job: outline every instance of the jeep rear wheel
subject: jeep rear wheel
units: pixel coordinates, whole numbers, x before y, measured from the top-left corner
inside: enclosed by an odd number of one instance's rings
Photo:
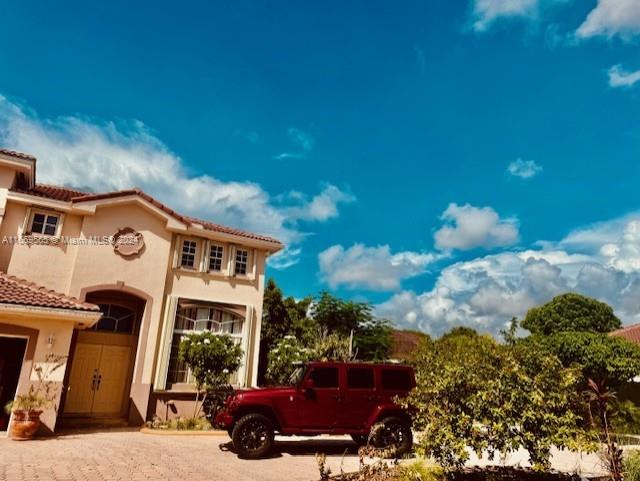
[[[241,458],[250,459],[257,459],[265,456],[271,450],[274,440],[274,429],[272,421],[266,416],[256,413],[252,414],[248,414],[239,419],[235,425],[231,436],[234,448]]]
[[[390,416],[382,420],[379,424],[375,426],[372,440],[373,444],[376,448],[383,449],[388,453],[389,457],[399,457],[410,452],[413,446],[413,440],[411,426],[408,420],[395,416]]]

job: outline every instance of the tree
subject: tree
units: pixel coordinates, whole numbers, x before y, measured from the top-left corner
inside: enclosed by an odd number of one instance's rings
[[[288,335],[294,335],[305,344],[317,338],[318,330],[315,322],[307,318],[306,314],[312,298],[306,298],[298,302],[293,297],[284,298],[282,291],[273,279],[269,279],[265,287],[263,302],[263,309],[258,370],[258,381],[261,385],[265,379],[268,362],[268,354],[281,339]]]
[[[360,303],[352,301],[346,301],[338,298],[325,291],[320,294],[316,302],[312,307],[311,317],[315,320],[319,327],[328,334],[337,334],[346,337],[350,336],[352,331],[356,331],[360,325],[372,320],[371,306],[365,303]]]
[[[229,384],[230,375],[239,369],[243,353],[241,348],[229,335],[219,335],[206,331],[184,335],[179,345],[179,359],[187,364],[196,383],[196,401],[194,409],[194,418],[198,416],[201,406],[199,402],[200,393],[204,390],[206,396]]]
[[[591,379],[599,383],[604,382],[611,387],[620,386],[640,374],[640,347],[623,338],[592,332],[559,332],[549,336],[532,336],[527,342],[539,342],[560,359],[564,366],[578,365],[582,372],[585,384],[587,379]]]
[[[357,358],[370,361],[381,361],[388,358],[392,347],[392,330],[391,321],[384,319],[374,319],[360,324],[354,338],[354,345],[357,351]]]
[[[529,309],[521,325],[533,334],[550,335],[557,332],[572,331],[583,331],[603,333],[607,333],[620,327],[622,322],[615,316],[612,308],[604,303],[588,297],[573,293],[567,293],[554,298],[546,304]]]
[[[418,441],[421,454],[433,457],[444,467],[459,467],[469,458],[468,446],[480,455],[486,449],[490,458],[497,452],[508,452],[523,447],[528,451],[531,463],[538,467],[548,467],[551,447],[593,447],[588,433],[582,426],[581,401],[577,388],[580,376],[576,369],[564,368],[557,358],[535,344],[503,345],[488,336],[456,335],[433,341],[425,341],[415,360],[417,387],[403,403],[414,413],[414,429],[422,434]]]

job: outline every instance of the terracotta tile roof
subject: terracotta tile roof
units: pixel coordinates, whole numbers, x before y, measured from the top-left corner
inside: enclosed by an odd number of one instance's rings
[[[8,155],[14,157],[23,159],[28,160],[35,160],[37,159],[33,156],[29,154],[19,152],[7,149],[1,148],[0,149],[0,154]]]
[[[421,332],[405,330],[392,330],[392,346],[389,358],[396,359],[406,360],[410,358],[412,353],[417,349],[421,341],[427,337],[427,335]]]
[[[70,202],[73,198],[85,195],[87,194],[81,191],[64,187],[45,184],[37,184],[31,189],[25,189],[13,188],[14,191],[30,195],[61,201]]]
[[[22,189],[13,189],[14,191],[30,195],[68,202],[77,203],[121,197],[133,195],[139,196],[169,215],[188,225],[199,224],[206,230],[273,243],[278,247],[283,245],[275,238],[220,225],[212,222],[182,215],[175,211],[138,188],[110,192],[96,193],[84,192],[64,187],[42,184],[36,184],[34,188],[26,190]]]
[[[640,324],[636,324],[630,325],[617,330],[610,333],[610,335],[624,338],[630,341],[635,343],[640,344]]]
[[[29,281],[5,274],[0,272],[0,303],[50,308],[67,309],[71,310],[99,312],[99,307],[93,304],[82,302],[75,298],[53,291]]]

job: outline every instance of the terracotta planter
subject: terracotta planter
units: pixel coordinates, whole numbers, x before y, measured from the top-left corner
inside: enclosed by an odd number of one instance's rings
[[[13,412],[13,416],[10,428],[9,436],[14,440],[27,440],[32,439],[40,426],[41,423],[40,418],[42,411],[27,411],[17,410]]]

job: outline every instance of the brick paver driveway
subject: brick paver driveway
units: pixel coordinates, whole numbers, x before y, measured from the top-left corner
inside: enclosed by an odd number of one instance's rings
[[[342,463],[346,471],[357,469],[358,461],[354,444],[343,438],[294,441],[290,437],[277,442],[275,453],[268,459],[256,461],[240,460],[234,453],[221,450],[219,446],[228,442],[229,438],[225,436],[166,436],[143,434],[136,431],[112,431],[96,433],[76,433],[24,442],[18,442],[0,437],[0,481],[52,481],[153,480],[206,481],[225,480],[242,481],[246,480],[267,481],[311,481],[319,478],[315,456],[315,452],[326,452],[333,472],[338,473]]]

